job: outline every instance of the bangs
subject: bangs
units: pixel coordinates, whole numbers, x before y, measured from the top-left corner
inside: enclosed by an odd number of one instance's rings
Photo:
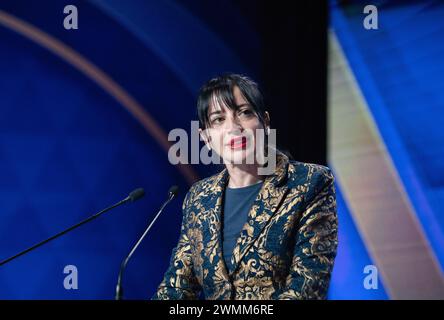
[[[222,88],[214,91],[212,93],[210,97],[209,102],[207,109],[207,121],[208,119],[208,115],[210,111],[222,110],[222,107],[228,108],[230,110],[235,110],[236,106],[236,104],[234,96],[232,92],[232,89],[228,88]]]
[[[199,119],[202,119],[201,127],[206,128],[210,126],[209,111],[221,110],[223,106],[231,110],[235,110],[235,98],[234,98],[232,85],[225,83],[205,92],[198,103]]]
[[[217,78],[211,80],[201,88],[197,103],[197,112],[201,129],[205,129],[210,127],[209,111],[219,110],[223,107],[227,108],[232,111],[237,109],[236,101],[233,93],[234,91],[234,87],[238,87],[242,96],[250,105],[254,113],[263,124],[263,99],[255,83],[246,77],[235,75],[228,75]]]

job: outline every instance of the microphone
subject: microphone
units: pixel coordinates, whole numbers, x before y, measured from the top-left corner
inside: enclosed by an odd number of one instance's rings
[[[127,202],[133,202],[141,198],[146,194],[143,188],[138,188],[130,193],[126,198],[111,206],[106,208],[90,217],[67,229],[45,240],[40,242],[25,250],[11,257],[0,262],[0,266],[1,266],[29,252],[33,250],[54,239],[55,239],[84,224],[95,219],[104,213]]]
[[[163,204],[154,218],[147,228],[128,254],[121,264],[116,287],[116,291],[115,300],[122,300],[123,296],[123,292],[122,281],[124,271],[128,262],[138,247],[145,237],[160,214],[169,202],[174,199],[177,195],[179,188],[175,185],[169,189],[168,194],[167,200]]]
[[[144,196],[145,194],[145,192],[143,188],[138,188],[131,192],[128,196],[124,201],[127,201],[134,202],[138,200]]]

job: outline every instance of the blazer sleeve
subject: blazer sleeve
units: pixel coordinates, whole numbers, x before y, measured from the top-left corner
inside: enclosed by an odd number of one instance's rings
[[[314,193],[309,201],[302,214],[299,223],[299,227],[296,233],[294,252],[289,274],[286,279],[285,287],[278,296],[278,299],[286,300],[307,299],[325,299],[327,294],[337,248],[337,220],[334,178],[330,170],[325,167],[317,176],[313,176],[313,187]]]
[[[191,192],[191,189],[186,196],[182,206],[183,216],[178,244],[176,246],[172,251],[171,257],[169,262],[169,266],[165,273],[162,281],[158,287],[156,293],[152,296],[151,300],[194,300],[199,298],[201,288],[193,272],[191,253],[191,247],[188,235],[187,208]]]

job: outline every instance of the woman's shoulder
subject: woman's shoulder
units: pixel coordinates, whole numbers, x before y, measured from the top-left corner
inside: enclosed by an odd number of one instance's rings
[[[304,162],[293,160],[289,160],[289,163],[287,173],[289,187],[300,185],[323,185],[334,182],[334,176],[331,169],[327,166],[319,164]]]
[[[306,204],[311,203],[315,197],[323,192],[324,197],[335,196],[334,177],[331,170],[328,166],[312,163],[291,160],[288,162],[287,173],[286,188],[289,188],[288,197],[301,197]]]
[[[188,197],[193,198],[195,198],[199,196],[207,195],[208,193],[212,193],[215,191],[215,187],[217,187],[220,180],[224,178],[225,173],[225,169],[220,172],[210,176],[197,181],[193,183],[188,192]]]

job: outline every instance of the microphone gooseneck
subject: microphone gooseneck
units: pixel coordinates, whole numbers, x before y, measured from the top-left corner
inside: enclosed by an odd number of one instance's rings
[[[140,244],[148,233],[152,226],[168,203],[174,199],[177,195],[178,191],[178,186],[174,185],[169,189],[168,193],[168,197],[166,201],[165,201],[152,221],[139,239],[126,257],[122,262],[120,268],[116,287],[116,291],[115,300],[122,300],[123,296],[123,292],[122,281],[124,271],[128,262]]]

